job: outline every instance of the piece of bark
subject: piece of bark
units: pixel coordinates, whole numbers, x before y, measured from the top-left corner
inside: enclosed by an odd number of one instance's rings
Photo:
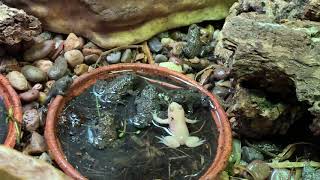
[[[27,14],[22,10],[16,9],[17,8],[12,8],[7,6],[1,2],[0,3],[0,43],[8,44],[9,45],[13,45],[18,43],[22,41],[22,40],[29,41],[35,36],[38,35],[41,31],[41,24],[39,20],[35,17]]]
[[[222,30],[220,39],[215,50],[215,55],[225,60],[229,65],[233,67],[233,74],[239,83],[247,87],[259,89],[271,95],[274,99],[278,98],[285,102],[292,103],[296,101],[306,104],[305,109],[308,109],[313,116],[315,116],[314,122],[311,127],[315,134],[320,134],[320,59],[320,23],[309,21],[294,20],[292,21],[288,20],[280,24],[275,19],[275,18],[265,14],[260,14],[256,12],[249,12],[227,18],[227,20]]]
[[[198,1],[190,0],[133,0],[71,0],[67,1],[63,0],[42,1],[26,0],[2,0],[12,6],[23,9],[27,12],[34,15],[40,19],[45,29],[55,32],[68,34],[72,32],[87,38],[99,46],[107,49],[132,44],[136,44],[144,41],[163,31],[174,28],[188,25],[206,20],[217,20],[225,18],[230,7],[236,0],[202,0]]]

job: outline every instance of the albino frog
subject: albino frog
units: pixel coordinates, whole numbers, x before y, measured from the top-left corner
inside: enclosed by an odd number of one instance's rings
[[[186,124],[187,123],[195,123],[199,121],[195,120],[191,120],[185,117],[185,112],[182,106],[175,102],[173,102],[169,105],[168,110],[168,118],[166,119],[162,119],[158,117],[156,113],[153,113],[153,120],[161,124],[169,124],[169,129],[165,130],[171,135],[169,136],[156,137],[160,139],[160,142],[168,146],[168,147],[175,148],[179,147],[181,145],[185,145],[189,147],[196,147],[202,145],[205,141],[206,140],[202,140],[195,136],[190,136],[188,128]],[[158,127],[161,127],[154,122],[152,123]]]

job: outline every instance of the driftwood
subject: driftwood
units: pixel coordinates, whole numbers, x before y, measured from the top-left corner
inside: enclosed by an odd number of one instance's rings
[[[41,31],[41,24],[39,20],[33,16],[27,14],[22,10],[17,9],[9,7],[5,5],[0,2],[0,43],[2,43],[10,45],[16,44],[24,40],[28,41],[32,39],[35,35],[38,35]]]
[[[112,48],[142,42],[161,32],[166,30],[199,22],[206,20],[216,20],[226,18],[230,6],[237,0],[174,0],[102,0],[47,0],[43,1],[27,0],[2,0],[11,6],[23,9],[27,12],[34,15],[40,19],[45,29],[51,31],[61,33],[68,33],[73,32],[89,39],[98,45],[105,48]]]
[[[308,18],[306,9],[312,5],[305,2],[297,4],[290,4],[286,1],[277,0],[273,1],[264,1],[244,0],[233,6],[231,15],[227,19],[222,31],[215,53],[219,57],[225,60],[227,64],[233,68],[233,74],[241,86],[263,92],[266,99],[292,107],[292,117],[288,117],[287,123],[291,124],[292,120],[297,118],[297,108],[302,108],[310,113],[314,117],[313,122],[310,127],[314,134],[320,134],[320,23],[307,20],[300,20]],[[238,124],[242,124],[247,119],[252,117],[240,112],[238,107],[238,110],[232,113],[238,114],[237,118]],[[276,122],[278,119],[265,118],[264,121]],[[275,10],[273,7],[279,7],[287,10],[280,11],[279,9]],[[270,127],[276,129],[279,124],[275,123]],[[264,127],[259,127],[254,130],[254,126],[253,131],[258,132]],[[257,105],[257,109],[263,109],[262,106]],[[262,135],[269,135],[273,132],[268,132]],[[262,6],[261,2],[269,3]],[[278,6],[270,2],[279,3]],[[239,107],[235,101],[234,106]],[[308,123],[307,118],[304,123]]]

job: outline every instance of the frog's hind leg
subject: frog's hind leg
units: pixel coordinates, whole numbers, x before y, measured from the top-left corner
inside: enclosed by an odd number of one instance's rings
[[[196,147],[202,145],[205,141],[206,140],[201,140],[201,139],[195,136],[191,136],[187,138],[185,144],[187,147]]]
[[[156,139],[157,137],[160,141],[160,143],[162,143],[169,147],[173,148],[177,148],[181,145],[180,144],[176,138],[172,136],[167,136],[163,137],[165,136],[160,137],[156,136]]]

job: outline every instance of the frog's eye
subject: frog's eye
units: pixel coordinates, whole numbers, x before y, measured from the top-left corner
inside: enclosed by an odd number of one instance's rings
[[[178,109],[181,110],[183,109],[182,106],[178,106]]]

